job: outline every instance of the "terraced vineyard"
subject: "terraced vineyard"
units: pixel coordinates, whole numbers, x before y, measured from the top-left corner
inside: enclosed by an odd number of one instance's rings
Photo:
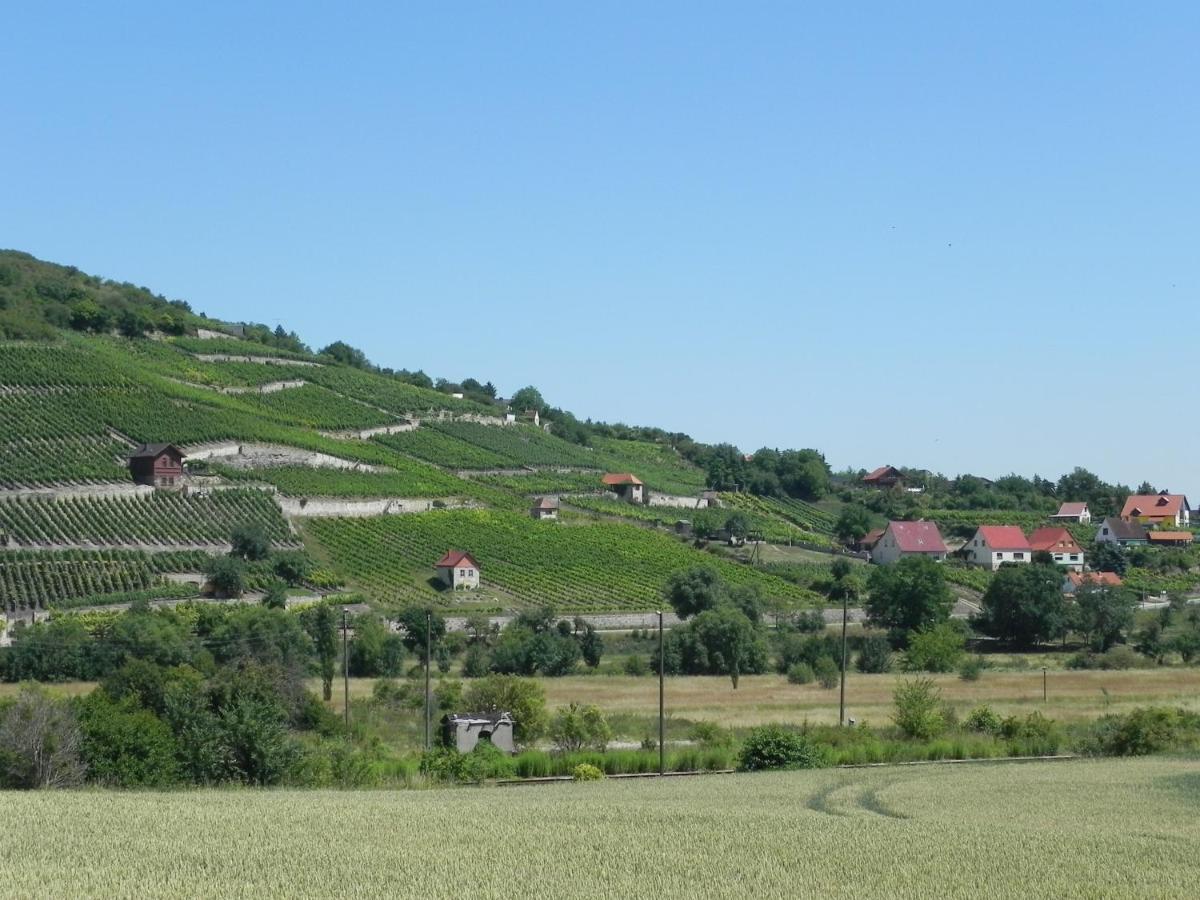
[[[323,386],[345,396],[369,403],[399,415],[421,416],[445,410],[454,413],[495,414],[495,410],[430,389],[420,388],[392,378],[342,366],[325,366],[327,367],[305,369],[299,377]]]
[[[514,465],[509,458],[448,434],[441,430],[430,427],[422,427],[415,430],[388,435],[376,435],[373,440],[399,452],[449,469],[488,469],[507,468]]]
[[[608,471],[635,473],[649,488],[665,493],[686,496],[695,496],[706,487],[706,477],[704,472],[685,460],[672,448],[665,445],[610,438],[597,438],[593,441],[597,460],[594,464]]]
[[[165,546],[198,543],[220,544],[228,541],[232,528],[239,524],[260,525],[274,543],[283,545],[296,543],[274,500],[260,490],[216,491],[210,497],[161,492],[131,497],[91,497],[67,499],[17,498],[0,503],[0,533],[19,545],[44,545],[90,543],[98,546],[146,543]]]
[[[524,425],[491,426],[470,422],[434,422],[429,426],[443,433],[486,450],[508,461],[508,466],[535,466],[596,467],[596,457],[592,451],[544,432],[537,428]]]
[[[920,511],[923,518],[934,521],[943,529],[957,531],[965,535],[982,525],[1016,525],[1028,531],[1046,524],[1047,516],[1041,513],[1007,510],[971,510],[930,509]]]
[[[698,508],[656,507],[631,504],[606,497],[586,496],[573,496],[563,500],[570,506],[599,514],[634,520],[663,527],[671,527],[681,519],[689,521],[694,529],[706,527],[711,534],[722,531],[733,510],[726,508]],[[827,543],[827,537],[803,530],[782,518],[754,511],[739,510],[746,517],[750,531],[761,534],[766,542],[786,544],[792,542]]]
[[[305,361],[315,360],[314,356],[282,349],[258,343],[254,341],[244,341],[232,337],[205,339],[190,337],[177,337],[171,339],[170,343],[190,353],[207,355],[212,354],[246,356],[273,357],[283,360],[290,359]]]
[[[126,465],[118,461],[130,452],[126,445],[110,437],[98,436],[80,436],[55,440],[29,440],[0,443],[0,487],[11,488],[21,485],[35,485],[62,479],[67,472],[74,482],[99,482],[125,480],[128,476]]]
[[[238,400],[246,406],[280,423],[331,431],[362,429],[394,423],[396,417],[352,400],[348,400],[329,390],[317,385],[307,384],[303,386],[267,394],[251,394],[239,395]]]
[[[598,492],[602,489],[599,472],[566,472],[540,471],[517,475],[470,475],[471,481],[528,496],[569,493],[576,494]]]
[[[770,498],[741,493],[721,493],[721,499],[729,508],[741,510],[752,516],[778,520],[796,526],[803,534],[798,539],[811,543],[828,544],[832,542],[834,519],[829,513],[801,500],[786,498]]]
[[[663,584],[672,572],[699,564],[714,567],[732,584],[756,583],[765,595],[784,598],[800,605],[816,602],[815,595],[770,575],[696,551],[668,536],[632,526],[605,523],[574,527],[561,523],[536,522],[518,513],[487,511],[444,511],[415,515],[370,519],[310,519],[303,530],[328,554],[336,568],[354,585],[385,604],[438,600],[448,605],[461,600],[489,601],[489,586],[503,592],[500,604],[553,605],[563,611],[656,609]],[[434,562],[449,548],[467,549],[480,561],[484,585],[475,596],[437,592],[430,584]]]
[[[410,460],[397,461],[398,470],[378,473],[292,466],[247,470],[237,470],[215,465],[211,469],[233,479],[272,484],[284,495],[295,497],[333,497],[356,498],[390,497],[413,498],[446,498],[474,495],[473,485],[426,464]]]

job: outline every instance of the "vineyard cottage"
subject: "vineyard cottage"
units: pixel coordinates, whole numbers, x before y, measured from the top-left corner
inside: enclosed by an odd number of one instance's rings
[[[183,483],[183,452],[173,444],[157,443],[159,444],[143,444],[130,455],[128,463],[131,476],[135,482],[157,488],[170,488],[181,487]]]
[[[552,520],[557,520],[560,506],[559,499],[552,497],[539,497],[535,502],[531,509],[531,515],[534,519],[541,520],[545,519]]]
[[[631,473],[608,473],[603,476],[602,483],[607,489],[615,493],[620,499],[633,504],[640,504],[644,502],[644,483]]]
[[[437,562],[435,566],[442,581],[449,587],[456,590],[460,588],[467,589],[475,589],[479,587],[480,579],[480,567],[470,554],[464,551],[450,550]]]

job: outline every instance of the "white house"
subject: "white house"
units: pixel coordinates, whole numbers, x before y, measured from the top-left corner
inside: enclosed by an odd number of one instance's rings
[[[1051,520],[1059,522],[1074,522],[1080,524],[1090,524],[1092,518],[1087,502],[1065,502],[1060,505],[1058,512],[1050,517]]]
[[[448,586],[454,589],[474,589],[479,587],[480,579],[480,567],[470,554],[464,551],[449,550],[435,565],[441,580]]]
[[[1029,542],[1020,528],[1016,526],[992,526],[980,526],[975,535],[964,547],[968,561],[995,570],[1003,563],[1030,563],[1033,552]]]
[[[1109,517],[1104,519],[1098,529],[1095,539],[1096,543],[1114,543],[1123,547],[1143,545],[1148,544],[1147,532],[1144,526],[1135,522],[1128,522],[1116,517]]]
[[[1050,526],[1037,529],[1028,538],[1031,549],[1035,553],[1042,551],[1050,553],[1057,564],[1077,572],[1082,572],[1085,564],[1085,554],[1069,531],[1064,528]]]
[[[631,473],[607,473],[602,478],[602,483],[606,489],[615,493],[620,499],[633,504],[639,504],[644,503],[644,483]]]
[[[948,551],[935,523],[926,521],[914,522],[892,521],[871,547],[871,562],[882,565],[892,564],[907,556],[925,556],[939,562],[945,559]]]
[[[557,520],[560,507],[560,503],[558,499],[554,497],[538,497],[531,508],[531,515],[534,519],[541,520],[546,519]]]

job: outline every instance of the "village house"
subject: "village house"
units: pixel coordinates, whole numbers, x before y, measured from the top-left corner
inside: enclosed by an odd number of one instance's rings
[[[865,486],[870,487],[889,489],[901,483],[903,479],[902,473],[895,467],[888,465],[878,468],[864,476],[862,481]]]
[[[619,499],[635,504],[645,503],[644,483],[631,473],[607,473],[602,477],[602,482],[605,487],[616,494]]]
[[[531,515],[534,519],[541,520],[557,520],[560,507],[560,501],[554,497],[541,497],[537,498],[531,509]]]
[[[1073,596],[1081,586],[1086,585],[1109,588],[1118,588],[1123,585],[1123,581],[1117,573],[1107,572],[1091,572],[1085,573],[1069,572],[1064,580],[1063,587],[1063,593],[1069,596]]]
[[[461,753],[468,753],[475,749],[480,741],[488,741],[501,750],[508,753],[514,752],[513,731],[513,721],[509,713],[472,713],[446,715],[441,719],[443,745],[455,749]]]
[[[882,565],[888,565],[908,556],[924,556],[939,562],[945,559],[948,552],[941,535],[935,523],[926,521],[914,522],[892,521],[875,543],[871,552],[871,562]]]
[[[1060,505],[1058,512],[1048,518],[1054,521],[1063,522],[1068,521],[1086,525],[1091,523],[1091,514],[1087,502],[1065,502]]]
[[[173,444],[158,443],[156,444],[143,444],[130,455],[128,462],[130,473],[135,482],[157,488],[174,488],[183,486],[183,451]]]
[[[969,562],[995,570],[1003,563],[1030,563],[1033,552],[1029,542],[1020,528],[1016,526],[992,525],[980,526],[972,539],[964,545],[963,549]]]
[[[1151,546],[1182,547],[1190,546],[1194,539],[1192,533],[1188,531],[1169,531],[1155,530],[1147,533],[1147,537]]]
[[[1188,528],[1190,524],[1190,508],[1186,496],[1170,494],[1165,491],[1155,495],[1133,495],[1127,498],[1120,517],[1127,522],[1136,522],[1147,525],[1181,528]]]
[[[1102,521],[1095,538],[1096,543],[1113,543],[1123,547],[1144,545],[1148,544],[1147,531],[1142,525],[1114,517],[1108,517]]]
[[[475,589],[479,587],[480,579],[480,569],[479,565],[470,554],[464,551],[450,550],[435,564],[439,576],[445,585],[453,589]]]
[[[1056,563],[1081,573],[1084,568],[1085,554],[1069,531],[1064,528],[1049,526],[1037,529],[1029,536],[1028,542],[1033,552],[1049,552]]]

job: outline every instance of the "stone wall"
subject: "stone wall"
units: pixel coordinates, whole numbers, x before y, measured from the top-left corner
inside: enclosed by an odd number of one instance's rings
[[[474,505],[451,499],[439,499],[385,498],[378,499],[304,498],[277,496],[277,501],[286,517],[362,517],[409,514],[428,512],[440,508],[454,509],[469,508]]]
[[[217,444],[200,445],[185,449],[185,455],[192,460],[218,459],[224,464],[234,468],[249,469],[277,466],[305,466],[315,468],[332,468],[365,472],[385,472],[388,468],[349,460],[314,451],[280,445],[247,443],[241,444],[230,442]]]

